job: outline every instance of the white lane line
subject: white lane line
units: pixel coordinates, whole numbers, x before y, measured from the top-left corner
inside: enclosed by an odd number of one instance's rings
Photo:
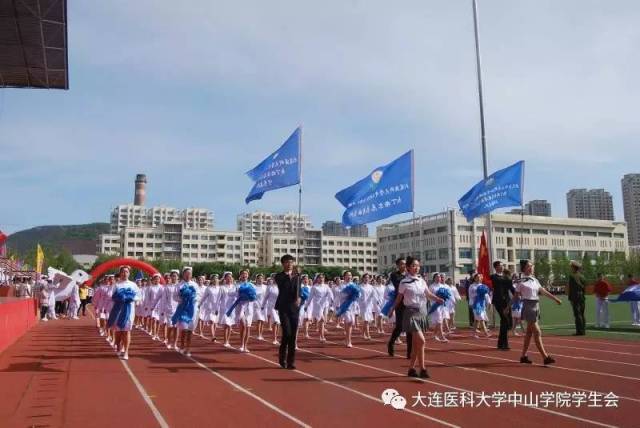
[[[371,369],[377,371],[403,377],[407,377],[401,373],[395,372],[361,363],[345,360],[334,356],[307,350],[305,349],[300,349],[300,352],[305,352],[346,363]],[[580,421],[586,423],[609,428],[616,428],[616,426],[602,423],[555,411],[543,408],[526,406],[522,406],[522,408],[530,409],[552,414],[558,416]],[[462,392],[471,393],[477,393],[474,391],[468,390],[432,381],[419,378],[416,379],[425,383],[429,383],[441,386]],[[336,342],[328,341],[325,343],[331,343],[336,344]],[[354,348],[363,349],[367,348],[361,348],[354,346]],[[463,367],[453,366],[459,368]],[[446,365],[441,363],[437,364]]]
[[[619,375],[608,373],[597,372],[588,370],[580,369],[575,369],[567,367],[554,365],[549,365],[545,367],[557,370],[562,370],[576,372],[581,373],[585,373],[602,376],[611,377],[634,381],[640,381],[640,378]],[[514,362],[514,359],[510,359],[469,353],[455,350],[455,349],[447,350],[447,351],[463,355],[502,361]],[[467,342],[463,342],[455,341],[455,343],[468,344]],[[437,350],[439,349],[433,348],[425,348],[432,350]],[[537,366],[541,366],[543,365],[537,364],[533,364]]]
[[[136,387],[138,391],[150,409],[158,423],[161,428],[169,428],[168,424],[162,415],[152,401],[149,395],[144,388],[132,371],[129,367],[126,361],[120,360],[126,371]]]
[[[381,399],[351,388],[341,384],[331,381],[297,369],[294,371],[306,377],[311,378],[317,381],[328,384],[347,391],[368,399],[381,405]],[[404,411],[413,415],[432,421],[451,428],[461,428],[457,425],[452,424],[440,419],[436,418],[405,408]],[[279,367],[279,364],[257,355],[250,353],[248,355],[268,363]]]
[[[627,344],[619,343],[613,343],[597,341],[588,339],[584,340],[579,340],[566,338],[561,336],[549,335],[550,336],[545,336],[545,340],[549,339],[550,340],[558,340],[563,341],[574,342],[579,343],[585,345],[592,344],[596,345],[613,346],[632,348],[640,350],[640,342],[631,342]]]
[[[627,352],[613,351],[601,349],[586,348],[580,347],[576,347],[564,345],[560,345],[552,343],[549,343],[545,340],[550,336],[544,336],[545,343],[544,343],[545,347],[551,347],[571,349],[578,350],[583,350],[593,352],[599,352],[620,355],[638,356],[638,353]],[[516,343],[524,343],[522,342],[518,342],[525,339],[521,338],[510,338],[509,341]],[[462,343],[464,342],[459,342],[455,341],[458,343]]]
[[[311,428],[311,426],[305,423],[278,407],[250,391],[214,370],[192,357],[183,356],[186,358],[213,375],[240,391],[251,397],[267,407],[297,424],[302,427]]]
[[[461,366],[453,364],[446,364],[431,359],[428,361],[443,366],[457,368],[464,370],[477,372],[511,379],[526,382],[567,389],[589,393],[593,391],[577,387],[571,387],[571,386],[544,381],[536,380],[502,373],[498,373],[480,369]],[[365,350],[369,352],[385,355],[389,355],[387,353],[373,349],[354,346],[354,348]],[[621,399],[640,403],[640,399],[622,396],[617,396]],[[425,347],[425,349],[432,350],[436,350],[438,349]],[[398,356],[394,357],[404,359],[404,357]]]

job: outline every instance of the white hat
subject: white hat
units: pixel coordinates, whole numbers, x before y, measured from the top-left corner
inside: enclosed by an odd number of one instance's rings
[[[179,274],[181,272],[177,269],[172,269],[170,272],[170,274],[177,273],[175,274]]]
[[[193,268],[190,266],[184,266],[182,269],[182,271],[183,273],[188,270],[193,271]]]
[[[153,274],[151,278],[153,278],[157,277],[162,278],[162,275],[158,272],[157,272]]]
[[[227,271],[223,273],[222,277],[224,278],[228,275],[229,275],[233,276],[232,272],[228,271]]]

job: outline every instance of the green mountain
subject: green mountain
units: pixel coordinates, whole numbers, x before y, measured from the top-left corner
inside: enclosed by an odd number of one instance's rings
[[[109,232],[109,223],[90,223],[92,224],[78,225],[40,226],[29,229],[16,232],[8,236],[7,243],[7,248],[9,252],[15,252],[24,257],[28,252],[32,252],[38,243],[44,248],[45,247],[55,253],[65,250],[72,254],[97,254],[97,243],[98,235]]]

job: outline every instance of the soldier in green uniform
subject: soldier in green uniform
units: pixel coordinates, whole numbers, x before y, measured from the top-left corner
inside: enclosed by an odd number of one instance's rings
[[[572,305],[575,320],[576,330],[575,336],[585,335],[585,295],[586,281],[584,277],[581,273],[582,267],[580,263],[576,261],[571,261],[571,267],[572,273],[569,278],[569,282],[568,297]]]

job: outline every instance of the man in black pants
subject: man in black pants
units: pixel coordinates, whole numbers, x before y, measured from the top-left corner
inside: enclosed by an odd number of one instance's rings
[[[500,261],[496,261],[492,264],[496,273],[491,276],[493,287],[493,296],[492,303],[500,318],[500,327],[497,348],[501,350],[509,350],[508,337],[508,333],[512,326],[511,307],[511,299],[510,294],[515,296],[515,290],[511,278],[504,275],[504,267]]]
[[[572,273],[569,278],[568,297],[572,305],[575,321],[576,331],[575,335],[580,336],[585,335],[586,324],[585,317],[585,291],[587,283],[583,275],[581,274],[582,266],[578,261],[571,261],[570,264]]]
[[[402,320],[404,312],[404,304],[401,302],[399,306],[395,310],[395,326],[388,343],[388,352],[390,356],[394,356],[394,345],[402,331]],[[397,296],[400,282],[406,275],[406,263],[404,258],[400,258],[395,261],[397,270],[390,275],[390,280],[394,287]],[[411,335],[407,334],[406,338],[407,344],[407,358],[410,358],[412,346]]]
[[[280,318],[282,335],[279,350],[279,363],[281,367],[293,370],[295,369],[295,359],[296,333],[298,326],[300,306],[301,302],[300,293],[300,277],[294,269],[294,259],[292,255],[287,254],[281,257],[281,262],[283,271],[275,275],[275,281],[278,287],[279,293],[275,303],[275,308],[278,312]]]

